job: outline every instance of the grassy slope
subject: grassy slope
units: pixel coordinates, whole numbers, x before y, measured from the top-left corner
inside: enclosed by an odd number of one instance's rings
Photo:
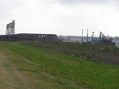
[[[8,86],[12,88],[6,88],[2,87],[2,89],[20,89],[20,84],[22,89],[117,89],[119,86],[119,68],[114,66],[104,65],[99,63],[91,62],[84,60],[82,60],[76,57],[72,56],[68,56],[64,54],[60,53],[50,50],[39,47],[30,46],[19,43],[13,43],[1,42],[0,45],[0,52],[4,53],[8,58],[5,59],[8,61],[7,67],[5,63],[5,69],[6,67],[9,72],[10,70],[11,75],[9,75],[9,77],[13,77],[14,74],[16,74],[16,77],[10,82],[14,81],[13,82],[17,81],[16,85],[15,87],[11,87],[13,86],[11,85]],[[5,86],[8,82],[4,84]],[[12,74],[13,72],[13,76]],[[0,87],[1,89],[1,85]]]
[[[106,63],[104,64],[109,64],[118,65],[119,67],[119,48],[117,48],[113,46],[106,46],[99,44],[95,45],[89,44],[84,43],[84,44],[79,43],[65,42],[67,43],[63,42],[65,43],[55,42],[56,43],[50,42],[51,43],[45,42],[31,42],[33,43],[28,42],[25,42],[21,44],[27,45],[31,45],[31,46],[43,48],[48,49],[61,53],[71,56],[77,57],[80,58],[94,61],[99,62]]]

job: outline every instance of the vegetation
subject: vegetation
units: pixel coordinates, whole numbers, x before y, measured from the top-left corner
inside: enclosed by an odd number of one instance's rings
[[[94,62],[86,60],[84,59],[91,59],[96,58],[97,60],[105,58],[105,56],[109,56],[111,60],[111,58],[116,58],[116,56],[119,60],[118,55],[119,49],[115,48],[115,47],[99,45],[84,44],[76,43],[63,43],[55,42],[57,43],[43,42],[26,42],[18,43],[4,42],[0,42],[0,62],[1,66],[0,67],[2,71],[0,73],[0,88],[3,89],[118,89],[119,85],[119,68],[118,66],[110,65],[106,65],[102,63],[98,62]],[[107,61],[103,63],[105,63],[110,64],[114,64],[110,62],[108,63]]]
[[[49,49],[53,51],[65,54],[69,56],[72,56],[77,57],[83,59],[85,59],[93,61],[100,62],[106,64],[119,65],[119,48],[112,46],[99,44],[91,45],[93,44],[82,43],[84,44],[80,43],[64,42],[65,43],[55,42],[56,43],[52,42],[39,42],[41,43],[37,42],[25,42],[21,44],[28,45],[29,45],[40,48]]]

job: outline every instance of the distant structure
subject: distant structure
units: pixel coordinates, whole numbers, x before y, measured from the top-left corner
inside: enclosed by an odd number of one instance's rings
[[[6,35],[11,35],[15,34],[15,20],[12,21],[12,22],[6,25]]]
[[[93,38],[91,42],[93,44],[98,44],[98,43],[106,45],[111,45],[115,46],[115,42],[112,41],[114,40],[110,37],[109,36],[105,36],[101,31],[99,37],[100,38],[94,37]]]
[[[105,36],[101,31],[99,37],[99,42],[106,45],[115,45],[115,43],[113,42],[111,37],[107,36]]]
[[[23,33],[15,34],[15,20],[12,21],[12,22],[6,25],[6,35],[0,35],[0,41],[8,41],[13,42],[28,41],[51,41],[49,42],[55,41],[59,41],[59,39],[58,39],[56,34],[35,34]]]
[[[30,34],[26,33],[22,33],[20,34],[6,35],[0,35],[0,41],[9,41],[14,42],[27,41],[49,41],[50,42],[55,41],[59,41],[59,38],[58,40],[57,35],[53,34]]]
[[[92,32],[91,38],[93,39],[91,40],[94,40],[94,36],[95,32]]]

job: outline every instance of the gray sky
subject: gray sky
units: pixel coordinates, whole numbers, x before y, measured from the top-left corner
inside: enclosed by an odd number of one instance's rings
[[[6,30],[5,25],[10,22],[14,19],[16,20],[16,33],[43,33],[63,35],[81,35],[81,31],[82,27],[86,32],[87,27],[89,29],[90,33],[90,35],[93,30],[97,36],[101,30],[105,35],[115,36],[119,36],[119,1],[117,0],[0,0],[0,34],[4,34]]]

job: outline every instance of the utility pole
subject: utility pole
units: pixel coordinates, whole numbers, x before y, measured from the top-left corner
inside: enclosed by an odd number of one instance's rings
[[[88,28],[87,31],[87,44],[89,40],[88,39]]]
[[[83,28],[82,30],[82,44],[83,42]]]

